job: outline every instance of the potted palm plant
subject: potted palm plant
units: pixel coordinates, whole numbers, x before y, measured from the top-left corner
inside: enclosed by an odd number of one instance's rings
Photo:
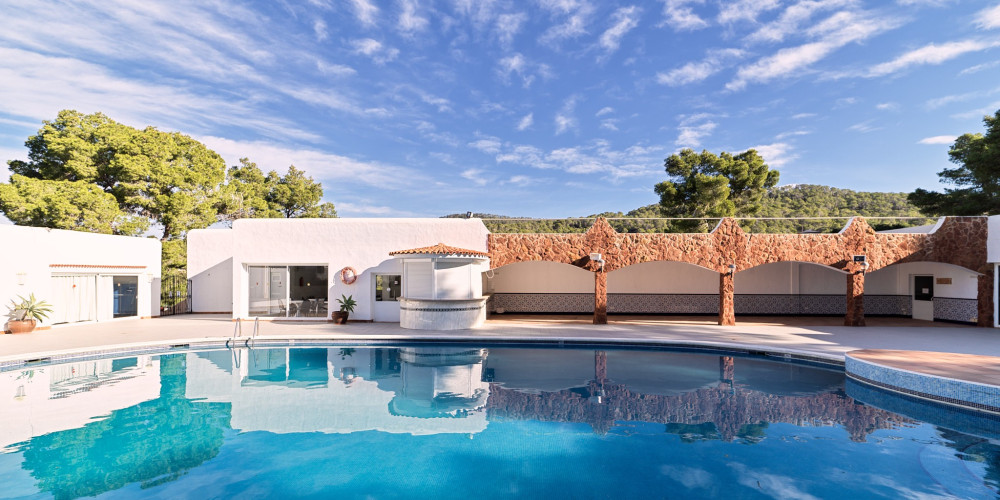
[[[350,313],[352,313],[357,303],[353,298],[353,296],[348,296],[342,295],[342,298],[335,300],[340,304],[339,311],[332,311],[332,318],[336,324],[346,324]]]
[[[34,330],[37,325],[38,320],[43,320],[48,318],[48,314],[52,312],[52,306],[44,301],[38,300],[32,292],[27,299],[22,296],[18,296],[19,302],[12,300],[9,307],[7,327],[7,331],[13,334],[22,333],[28,333]]]

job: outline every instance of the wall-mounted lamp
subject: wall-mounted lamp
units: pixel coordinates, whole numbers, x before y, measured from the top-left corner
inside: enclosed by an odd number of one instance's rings
[[[864,275],[870,265],[867,260],[866,255],[853,255],[853,262],[859,265],[861,269],[860,273]]]
[[[595,262],[599,267],[602,271],[605,263],[602,257],[602,253],[591,253],[589,256],[591,261]]]
[[[473,218],[474,213],[470,211],[466,213],[466,217],[470,219]]]
[[[18,285],[24,285],[26,281],[26,273],[24,272],[20,272],[16,273],[16,281]]]
[[[728,274],[732,276],[733,275],[734,275],[736,269],[736,265],[734,264],[730,264],[728,267]]]

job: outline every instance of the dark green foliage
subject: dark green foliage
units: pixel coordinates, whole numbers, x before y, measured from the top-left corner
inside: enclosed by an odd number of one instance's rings
[[[909,195],[909,200],[926,215],[991,215],[1000,214],[1000,109],[992,116],[985,116],[983,120],[986,128],[986,134],[974,134],[968,133],[958,137],[949,151],[949,159],[960,167],[945,169],[937,174],[942,182],[956,186],[955,188],[946,188],[943,193],[918,189]]]
[[[750,232],[785,233],[810,232],[835,232],[841,230],[851,216],[878,217],[920,217],[919,210],[908,202],[906,193],[861,192],[818,185],[794,185],[769,188],[760,200],[761,208],[755,217],[784,218],[834,217],[830,220],[761,220],[740,222],[744,229]],[[687,232],[690,222],[666,220],[660,204],[652,204],[626,212],[605,212],[578,219],[522,219],[488,214],[474,214],[478,218],[499,220],[483,220],[492,233],[578,233],[587,231],[597,216],[609,218],[609,223],[620,233],[652,233]],[[915,220],[897,219],[870,219],[869,223],[877,230],[888,229],[933,223],[933,219],[924,218]],[[710,219],[701,224],[709,230],[713,229],[720,219]],[[445,217],[465,218],[465,214],[453,214]]]
[[[762,199],[768,189],[777,185],[780,173],[769,168],[762,157],[753,149],[735,155],[725,152],[716,155],[707,151],[696,153],[690,149],[683,149],[680,153],[672,155],[665,160],[665,168],[670,178],[653,187],[659,196],[663,214],[668,217],[716,217],[755,216],[762,208]],[[700,232],[710,230],[709,223],[701,221],[680,221],[673,223],[683,229]]]

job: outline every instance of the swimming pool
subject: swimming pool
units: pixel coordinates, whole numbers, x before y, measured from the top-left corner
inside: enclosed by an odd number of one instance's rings
[[[759,357],[650,350],[426,346],[240,349],[173,353],[40,366],[0,372],[0,498],[151,497],[226,498],[297,497],[446,498],[573,497],[577,498],[722,497],[752,498],[995,497],[1000,486],[1000,425],[994,417],[920,403],[847,381],[841,368],[773,361]]]

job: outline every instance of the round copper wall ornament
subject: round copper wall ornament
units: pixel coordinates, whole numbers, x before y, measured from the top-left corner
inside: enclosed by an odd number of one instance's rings
[[[340,272],[340,276],[341,280],[344,284],[349,285],[353,284],[356,280],[358,276],[357,272],[353,267],[348,266],[343,268]]]

